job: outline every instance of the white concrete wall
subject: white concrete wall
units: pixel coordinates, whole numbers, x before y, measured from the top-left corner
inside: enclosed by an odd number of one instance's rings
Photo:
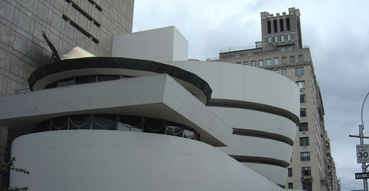
[[[234,129],[238,129],[255,132],[259,135],[232,135],[227,147],[219,149],[231,156],[236,156],[245,160],[259,159],[262,163],[250,163],[252,168],[256,171],[277,184],[281,185],[285,185],[287,175],[285,167],[287,167],[292,153],[292,144],[295,139],[296,131],[300,113],[299,102],[299,90],[294,82],[276,73],[253,67],[229,63],[213,62],[190,61],[188,62],[166,62],[196,74],[208,82],[213,91],[211,100],[209,101],[210,109]],[[270,171],[266,171],[269,167],[273,167]],[[266,136],[261,139],[258,136]]]
[[[28,132],[33,131],[33,127],[42,121],[50,118],[67,115],[92,113],[132,115],[149,117],[166,120],[179,123],[187,126],[197,131],[200,135],[200,140],[214,146],[223,146],[227,145],[228,139],[232,132],[231,128],[200,101],[167,74],[160,75],[140,77],[87,84],[83,84],[42,90],[17,95],[0,97],[0,124],[10,128]]]
[[[282,191],[283,189],[247,167],[231,158],[217,149],[201,142],[177,137],[162,135],[132,132],[87,130],[70,130],[38,133],[22,136],[15,140],[12,147],[12,156],[16,157],[15,166],[25,168],[30,171],[30,176],[19,173],[11,173],[11,186],[28,186],[30,191],[74,191],[87,190],[91,191],[114,190],[145,191],[150,190],[171,191],[175,190],[188,191],[221,191],[228,190],[239,191],[243,190],[274,191]]]
[[[196,74],[209,83],[209,84],[213,91],[211,100],[226,100],[243,102],[247,108],[247,103],[258,104],[261,110],[264,105],[274,107],[289,113],[298,119],[300,111],[299,102],[299,90],[295,83],[281,75],[279,75],[273,72],[254,67],[222,62],[211,62],[195,61],[179,62],[165,62],[168,64],[176,66]]]
[[[157,61],[183,61],[188,59],[188,42],[178,30],[173,26],[167,27],[145,31],[143,31],[115,36],[113,39],[112,57],[123,57],[130,58],[143,59]]]

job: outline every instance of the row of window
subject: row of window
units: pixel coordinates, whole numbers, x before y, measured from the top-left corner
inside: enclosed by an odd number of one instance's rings
[[[268,20],[267,23],[267,31],[268,33],[272,33],[272,28],[274,29],[274,33],[281,32],[283,32],[285,30],[284,23],[286,24],[286,31],[289,31],[290,29],[290,22],[289,18],[280,18],[282,19]],[[278,22],[279,24],[279,32],[278,29]],[[273,24],[273,28],[272,26]]]
[[[311,176],[311,167],[301,167],[301,176]],[[288,168],[288,177],[292,177],[293,176],[292,169],[293,168]]]
[[[96,21],[96,20],[80,7],[75,3],[70,0],[64,0],[74,8],[82,15],[87,18],[87,19],[98,27],[99,27],[102,25]],[[92,5],[96,7],[97,4],[91,0],[92,1],[89,1]],[[100,9],[97,9],[101,11],[102,10],[100,6]]]
[[[70,19],[70,18],[65,15],[62,16],[62,17],[65,21],[71,25],[83,34],[91,40],[97,44],[99,44],[99,40],[87,31],[85,30],[75,22]]]
[[[50,131],[63,130],[86,130],[90,129],[95,130],[111,130],[128,131],[143,132],[161,134],[169,135],[186,138],[199,140],[199,134],[194,130],[184,125],[164,120],[138,116],[115,115],[107,114],[85,114],[81,115],[74,115],[59,117],[47,120],[40,123],[36,126],[36,132]]]
[[[291,34],[290,34],[286,35],[286,37],[288,39],[285,39],[285,35],[275,36],[273,37],[269,36],[268,39],[268,43],[272,43],[274,39],[274,42],[283,42],[287,40],[288,41],[291,41]]]
[[[273,64],[276,66],[280,64],[279,59],[279,58],[275,57],[277,58],[270,59],[272,58],[267,58],[265,61],[265,66],[272,66],[272,62],[273,60]],[[262,59],[261,58],[258,62],[258,66],[260,67],[264,67],[264,60]],[[296,59],[295,56],[290,56],[290,62],[291,64],[296,63]],[[282,62],[283,64],[287,64],[287,57],[282,57]],[[303,62],[303,55],[299,55],[298,58],[298,62]],[[252,66],[256,66],[256,61],[254,60],[250,62],[251,67]],[[249,61],[245,61],[241,64],[246,65],[249,65]],[[238,53],[239,54],[235,54],[235,57],[239,57],[242,55]],[[236,62],[236,64],[240,64],[242,63],[240,62]],[[302,74],[303,76],[303,71]]]
[[[312,191],[312,182],[302,182],[302,189],[306,191]],[[288,183],[288,189],[293,189],[293,183]]]

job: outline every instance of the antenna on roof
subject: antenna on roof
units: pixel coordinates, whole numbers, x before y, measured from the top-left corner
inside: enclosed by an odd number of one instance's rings
[[[46,41],[52,52],[52,57],[51,62],[56,61],[61,61],[61,59],[55,47],[47,37],[44,31],[41,33],[43,33],[42,35]]]

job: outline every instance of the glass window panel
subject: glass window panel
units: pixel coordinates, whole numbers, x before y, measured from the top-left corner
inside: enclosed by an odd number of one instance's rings
[[[94,76],[84,76],[76,77],[76,84],[81,84],[92,83],[96,82],[96,75],[92,75]]]
[[[278,65],[279,63],[279,59],[278,58],[274,58],[274,65]]]
[[[58,81],[56,85],[56,87],[62,87],[72,85],[76,84],[75,83],[75,78],[69,78],[67,79]]]
[[[118,75],[98,75],[97,78],[97,82],[106,81],[115,80],[120,79],[120,76]]]
[[[263,65],[263,60],[259,60],[259,67],[262,67]]]
[[[149,118],[145,118],[144,123],[144,132],[148,132],[155,133],[164,134],[166,125],[164,120]]]
[[[256,65],[255,61],[251,61],[251,66],[255,66]]]
[[[297,81],[296,83],[299,88],[301,89],[305,89],[305,81]]]
[[[117,129],[117,130],[124,131],[131,131],[138,132],[142,132],[142,129],[138,128],[135,127],[129,124],[124,123],[122,122],[118,122]]]
[[[52,122],[52,130],[60,130],[64,129],[64,130],[68,129],[68,125],[69,117],[67,116],[63,116],[65,117],[61,117],[55,118],[51,120]]]
[[[288,177],[292,177],[293,176],[292,172],[292,168],[288,168]]]
[[[266,59],[266,64],[267,66],[271,66],[271,59]]]
[[[290,63],[295,63],[295,57],[294,56],[290,56]]]
[[[170,135],[181,137],[183,137],[183,135],[184,129],[182,127],[178,126],[177,126],[173,124],[174,125],[168,125],[166,128],[165,134]]]
[[[301,108],[300,111],[300,117],[306,117],[307,115],[307,109],[305,108]]]
[[[95,129],[100,129],[115,130],[116,128],[116,115],[100,114],[94,114],[93,116],[93,120],[94,122],[92,128]]]
[[[287,70],[286,69],[282,69],[282,74],[283,76],[287,76]]]
[[[299,55],[299,62],[303,62],[303,55]]]
[[[74,115],[70,116],[70,129],[91,129],[91,116],[90,114],[88,115]]]
[[[299,131],[308,131],[308,123],[307,122],[303,122],[301,123],[300,123],[299,127]]]
[[[298,67],[300,68],[295,68],[295,76],[300,76],[304,75],[304,68],[302,67]]]
[[[300,137],[300,146],[309,146],[309,137]]]

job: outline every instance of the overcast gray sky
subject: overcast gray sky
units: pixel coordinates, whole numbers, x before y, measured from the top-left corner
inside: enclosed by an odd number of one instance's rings
[[[361,172],[361,165],[356,163],[356,145],[360,141],[356,138],[349,138],[349,134],[358,134],[358,126],[361,122],[361,106],[369,89],[369,10],[369,0],[310,0],[306,1],[298,0],[262,0],[257,1],[245,0],[162,0],[158,1],[146,0],[135,0],[135,7],[133,27],[133,32],[175,25],[189,42],[189,58],[204,60],[211,57],[217,57],[220,49],[253,45],[255,41],[261,41],[260,12],[267,11],[272,14],[286,12],[290,6],[300,9],[301,14],[303,45],[309,45],[312,55],[316,76],[321,89],[325,110],[325,126],[331,140],[332,152],[336,164],[338,176],[341,180],[343,191],[355,189],[362,189],[362,180],[355,180],[354,173]],[[364,108],[364,121],[368,128],[364,130],[369,137],[369,99]],[[365,141],[369,144],[369,140]]]

